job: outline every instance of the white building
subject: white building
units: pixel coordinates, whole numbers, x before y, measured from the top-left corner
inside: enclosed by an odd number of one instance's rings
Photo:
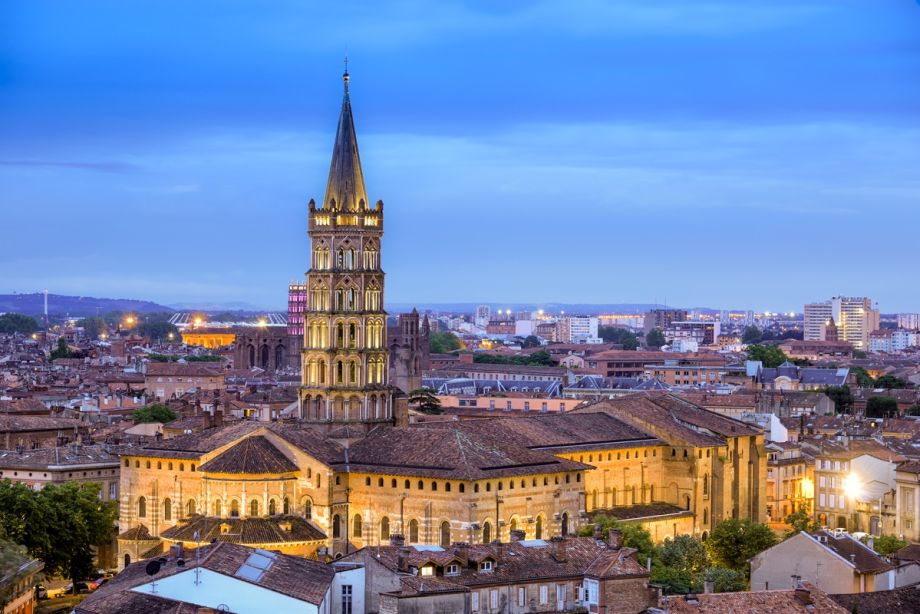
[[[898,314],[897,321],[898,328],[911,330],[915,331],[920,329],[920,313],[908,313],[904,314]]]
[[[872,302],[868,297],[834,297],[827,301],[804,305],[804,340],[826,340],[826,329],[832,320],[836,324],[838,340],[850,342],[856,350],[868,350],[870,333],[879,329],[879,310],[873,307]]]
[[[598,336],[598,318],[593,316],[567,316],[560,319],[557,323],[557,341],[568,343],[601,343],[601,339]]]
[[[491,309],[489,305],[477,305],[474,318],[474,322],[478,327],[485,328],[488,324],[491,318]]]

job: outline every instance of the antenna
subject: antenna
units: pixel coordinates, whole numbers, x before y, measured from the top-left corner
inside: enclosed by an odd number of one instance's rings
[[[196,541],[196,559],[195,580],[194,582],[196,586],[200,585],[200,550],[201,546],[200,541],[200,531],[195,530],[193,537]]]
[[[161,564],[159,560],[150,560],[145,567],[145,571],[148,576],[154,576],[159,572],[161,568]],[[156,584],[155,580],[151,582],[151,593],[156,593]]]

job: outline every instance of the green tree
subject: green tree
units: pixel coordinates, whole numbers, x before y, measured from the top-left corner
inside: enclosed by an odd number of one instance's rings
[[[741,572],[747,577],[749,570],[748,561],[758,553],[772,546],[778,541],[774,532],[764,524],[755,523],[748,519],[725,519],[714,526],[706,543],[711,559],[716,566],[723,567]]]
[[[102,317],[94,317],[92,318],[85,318],[81,319],[76,322],[76,326],[83,328],[83,333],[86,338],[95,339],[99,337],[103,334],[107,334],[109,330],[109,325]]]
[[[645,339],[646,344],[648,347],[659,348],[666,344],[666,340],[661,330],[657,328],[653,328],[646,334]]]
[[[755,344],[747,346],[747,351],[748,359],[754,361],[761,361],[764,367],[771,368],[777,367],[787,361],[788,359],[784,352],[778,346],[772,345],[764,345]]]
[[[71,482],[47,485],[39,491],[34,491],[23,484],[13,484],[8,480],[0,481],[0,537],[24,545],[31,555],[44,561],[46,573],[65,576],[75,581],[85,579],[93,570],[93,551],[95,547],[109,543],[114,536],[117,511],[117,501],[100,501],[100,484]]]
[[[648,558],[656,558],[657,550],[652,540],[650,532],[640,524],[634,523],[623,523],[615,518],[603,514],[599,514],[594,517],[593,524],[582,527],[579,534],[583,536],[593,536],[595,526],[600,527],[606,539],[609,529],[619,529],[622,533],[624,546],[637,550],[636,557],[639,562],[644,565]]]
[[[69,358],[73,356],[73,354],[70,350],[66,341],[62,336],[58,341],[56,349],[52,350],[50,357],[51,361],[55,360],[59,358]]]
[[[788,538],[803,531],[810,533],[821,529],[821,524],[815,520],[807,507],[788,514],[784,520],[786,524],[790,525],[790,529],[786,533],[784,538]]]
[[[688,535],[682,535],[672,538],[666,538],[659,549],[658,556],[661,565],[686,573],[694,580],[709,566],[709,557],[705,546],[699,539]]]
[[[714,585],[713,590],[718,593],[725,592],[730,592],[747,591],[748,585],[744,573],[731,569],[720,567],[709,567],[702,575],[703,582],[713,582]]]
[[[167,423],[176,420],[177,416],[167,405],[155,403],[133,411],[133,418],[135,423],[150,423],[154,422]]]
[[[694,579],[689,573],[668,567],[657,565],[652,568],[650,576],[650,583],[661,587],[665,594],[674,595],[679,595],[686,594],[692,591],[694,587]]]
[[[858,367],[851,367],[850,371],[856,378],[858,387],[863,388],[870,388],[874,387],[874,380],[863,367],[856,366]]]
[[[424,387],[410,391],[408,399],[409,403],[422,413],[435,415],[443,413],[443,411],[440,400],[431,388]]]
[[[746,345],[758,343],[763,338],[763,334],[758,327],[752,325],[745,328],[742,335],[742,343]]]
[[[920,404],[915,404],[909,408],[905,411],[905,415],[912,416],[920,416]]]
[[[834,402],[836,413],[841,414],[851,413],[854,401],[851,390],[847,385],[841,386],[829,386],[824,388],[824,393]]]
[[[865,417],[878,418],[897,417],[898,413],[898,406],[897,401],[894,397],[886,396],[873,396],[868,399],[866,404]]]
[[[598,336],[602,339],[607,342],[619,344],[626,350],[636,350],[639,346],[639,340],[637,335],[630,330],[625,328],[612,326],[601,326],[598,330]]]
[[[478,353],[474,354],[473,359],[474,363],[489,364],[509,364],[535,366],[554,366],[556,363],[550,354],[546,350],[542,350],[529,354],[523,354],[512,356],[505,356],[483,353]]]
[[[853,349],[853,357],[857,359],[864,359],[868,356],[867,355],[865,351]]]
[[[137,333],[146,338],[155,341],[167,341],[171,333],[174,339],[180,339],[180,334],[177,327],[167,321],[143,321],[137,328]]]
[[[901,378],[887,374],[879,377],[874,381],[874,388],[891,389],[904,389],[912,387],[909,382]]]
[[[522,342],[522,348],[540,347],[541,343],[539,337],[532,335],[528,335]]]
[[[37,331],[39,328],[38,322],[32,317],[15,313],[7,313],[0,316],[0,333],[10,334],[17,333],[29,335]]]
[[[463,348],[463,344],[457,336],[450,332],[439,332],[435,331],[430,333],[429,338],[429,348],[431,353],[440,354],[446,354]]]
[[[890,556],[902,548],[906,547],[909,544],[905,541],[900,539],[894,535],[888,534],[873,539],[873,547],[876,552],[884,556]],[[864,538],[864,541],[868,541],[868,538]]]

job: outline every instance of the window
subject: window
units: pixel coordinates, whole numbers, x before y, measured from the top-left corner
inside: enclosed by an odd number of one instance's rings
[[[490,608],[494,610],[498,608],[498,590],[492,589],[490,592]]]
[[[544,605],[548,604],[548,586],[542,584],[539,589],[539,604]]]
[[[522,608],[526,603],[526,587],[518,587],[517,592],[517,605]]]
[[[598,585],[597,581],[591,580],[586,579],[584,585],[585,594],[585,598],[588,604],[596,605],[598,602]]]
[[[418,520],[412,519],[409,523],[409,543],[418,543],[419,539],[419,525]]]
[[[480,565],[480,571],[485,572],[493,572],[493,562],[490,560],[483,560]]]
[[[164,508],[163,513],[164,520],[170,521],[172,517],[172,506],[171,499],[166,498],[163,503]]]
[[[360,538],[362,535],[362,518],[360,514],[355,514],[353,521],[353,536]]]
[[[426,565],[421,568],[420,573],[421,576],[433,576],[434,574],[434,567],[430,565]]]
[[[353,614],[353,590],[352,585],[342,585],[341,590],[341,610],[342,614]]]
[[[222,505],[220,499],[216,499],[218,500],[215,500],[213,506],[214,514],[216,517],[220,517],[222,513]]]
[[[482,530],[482,544],[489,544],[491,541],[491,526],[490,522],[486,521],[483,525]]]
[[[272,516],[276,515],[276,502],[273,498],[269,503],[269,515]]]
[[[446,566],[445,575],[459,575],[460,571],[460,567],[457,563],[452,563]]]
[[[339,515],[334,515],[332,519],[333,538],[338,540],[341,536],[341,531],[340,524],[341,524]]]
[[[239,507],[239,501],[235,499],[231,501],[230,510],[230,517],[234,518],[238,518],[240,514]]]
[[[384,516],[381,520],[380,525],[380,538],[381,542],[389,540],[390,536],[390,525],[388,517]]]
[[[194,499],[190,499],[187,504],[187,515],[191,516],[195,514],[196,512],[196,500]]]
[[[109,500],[113,500],[117,499],[117,490],[118,482],[109,482]]]
[[[312,502],[308,497],[304,502],[304,516],[307,520],[312,519]]]
[[[473,592],[471,595],[471,607],[474,612],[479,610],[479,596],[478,592]]]
[[[138,500],[138,518],[146,518],[146,498],[142,496]]]
[[[252,499],[250,505],[250,516],[259,516],[259,504],[257,499]]]

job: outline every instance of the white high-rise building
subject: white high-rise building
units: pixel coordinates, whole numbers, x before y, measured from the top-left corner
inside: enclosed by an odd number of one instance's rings
[[[898,328],[910,330],[916,330],[920,329],[920,313],[906,313],[902,314],[898,314],[897,319]]]
[[[837,340],[850,342],[855,349],[864,350],[869,349],[869,334],[879,328],[879,310],[873,307],[871,300],[866,297],[834,297],[827,301],[805,305],[804,314],[804,339],[809,340],[826,340],[826,328],[832,320],[837,330]]]
[[[566,343],[600,343],[601,341],[598,336],[598,318],[593,316],[567,316],[557,321],[557,340]]]
[[[491,318],[491,309],[489,305],[478,305],[475,312],[474,321],[475,325],[484,329],[488,324]]]

